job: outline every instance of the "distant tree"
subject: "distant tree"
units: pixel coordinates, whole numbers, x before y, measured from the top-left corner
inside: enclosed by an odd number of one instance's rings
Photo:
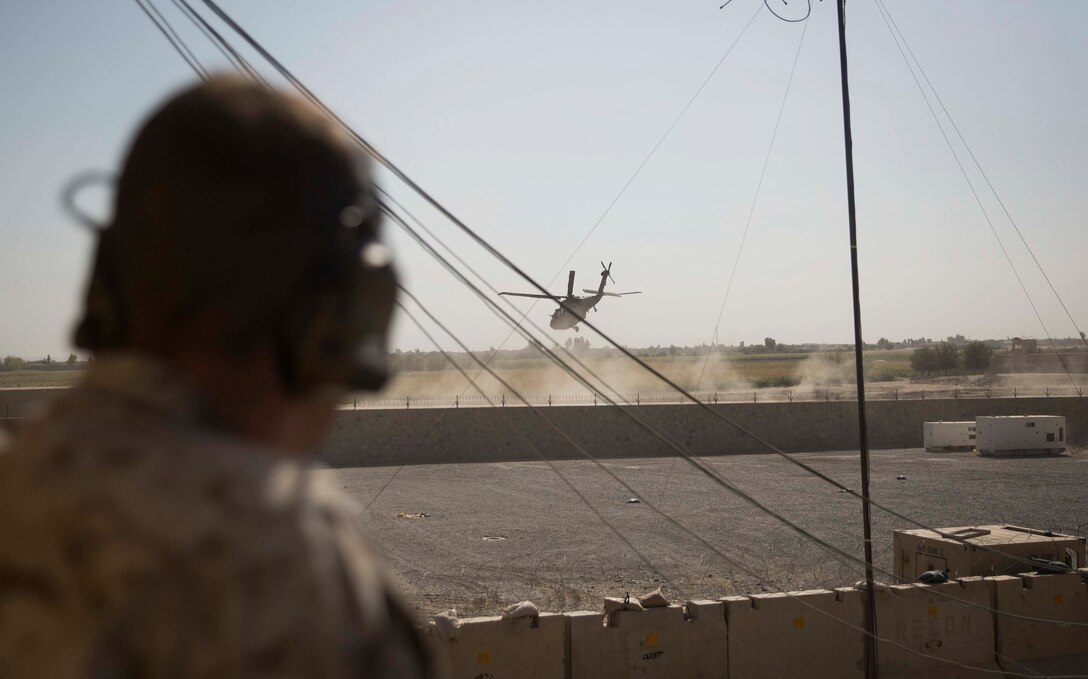
[[[937,349],[938,363],[940,370],[947,372],[956,370],[960,364],[960,353],[956,345],[948,342],[941,342]]]
[[[974,370],[987,370],[992,362],[993,350],[981,341],[974,341],[968,343],[964,349],[963,354],[964,365],[967,369]]]
[[[47,354],[46,358],[42,361],[44,365],[45,364],[51,364],[54,362],[52,358],[51,359],[51,355]]]
[[[70,354],[66,362],[69,365],[73,365],[77,363],[78,362],[78,358],[75,353],[70,353]]]
[[[15,356],[10,355],[3,358],[2,365],[2,370],[16,370],[24,368],[27,364],[26,360]]]
[[[935,349],[928,347],[920,347],[913,351],[910,358],[911,367],[916,373],[923,374],[935,372],[939,369],[939,357]]]
[[[590,343],[588,339],[581,337],[577,337],[573,339],[571,350],[576,353],[582,353],[587,352],[590,348]]]
[[[892,343],[885,337],[882,337],[877,341],[876,346],[881,349],[889,349]]]
[[[740,341],[739,344],[739,348],[743,349],[745,347],[745,343],[744,341]]]
[[[776,340],[770,337],[766,337],[764,340],[765,347],[772,352],[775,351],[777,344]]]

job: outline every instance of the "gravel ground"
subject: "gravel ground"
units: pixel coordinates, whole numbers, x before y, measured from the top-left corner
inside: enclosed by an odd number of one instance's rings
[[[676,601],[756,592],[842,586],[863,578],[861,566],[840,560],[723,489],[679,459],[642,459],[604,461],[603,465],[635,490],[629,491],[588,461],[558,461],[553,464],[590,503],[599,516],[544,462],[431,465],[337,469],[318,472],[335,475],[359,506],[365,531],[386,558],[418,612],[429,615],[455,606],[462,615],[491,614],[511,602],[530,598],[544,610],[599,609],[601,597],[644,593],[662,585],[667,596]],[[932,454],[912,449],[876,451],[872,454],[872,497],[877,501],[930,526],[941,527],[1004,522],[1083,535],[1088,527],[1088,450],[1072,450],[1057,458],[984,459],[969,453]],[[774,455],[745,455],[704,459],[725,479],[824,540],[858,557],[862,554],[860,502]],[[859,486],[857,452],[797,454],[798,458],[854,489]],[[874,508],[874,548],[877,568],[891,571],[892,530],[914,527]],[[653,512],[651,502],[718,550],[720,556]],[[637,505],[624,502],[634,495],[645,500]],[[399,518],[398,513],[427,515],[422,518]]]

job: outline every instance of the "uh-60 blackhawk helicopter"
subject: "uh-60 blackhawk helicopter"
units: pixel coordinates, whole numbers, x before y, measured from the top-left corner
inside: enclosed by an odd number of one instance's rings
[[[606,266],[601,262],[602,269],[600,285],[597,290],[583,289],[589,296],[575,296],[573,290],[576,271],[570,271],[568,277],[567,294],[563,296],[540,294],[505,292],[498,293],[502,295],[546,299],[550,299],[558,303],[559,307],[551,314],[550,327],[557,330],[573,329],[579,332],[578,323],[585,320],[587,313],[597,305],[604,296],[619,297],[626,295],[641,294],[641,291],[625,292],[621,293],[605,291],[606,282],[610,280],[615,283],[610,274],[611,262]]]

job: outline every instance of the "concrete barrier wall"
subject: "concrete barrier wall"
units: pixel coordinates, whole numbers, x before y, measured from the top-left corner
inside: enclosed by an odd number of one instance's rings
[[[13,388],[11,389],[0,389],[0,418],[28,418],[41,416],[49,402],[58,395],[64,393],[65,388]]]
[[[1078,573],[1047,575],[1024,574],[1017,576],[1000,576],[987,579],[995,609],[1024,617],[1018,618],[999,615],[995,619],[996,648],[1001,666],[1009,671],[1023,671],[1024,667],[1046,670],[1045,666],[1034,668],[1030,661],[1088,654],[1088,588],[1084,579],[1088,574],[1088,569]],[[1079,627],[1045,623],[1037,620],[1049,620],[1077,623],[1084,626]],[[1088,669],[1088,655],[1084,656],[1081,667]]]
[[[536,619],[473,618],[465,621],[456,640],[443,640],[429,634],[439,668],[449,678],[494,679],[502,677],[562,677],[573,679],[641,676],[751,679],[793,677],[840,679],[864,677],[864,593],[852,587],[781,594],[761,594],[636,611],[620,610],[607,617],[600,611],[542,615]],[[1083,674],[1088,665],[1088,628],[1013,618],[1001,613],[1062,622],[1088,623],[1087,569],[1073,574],[972,577],[938,585],[903,585],[877,589],[879,675],[884,679],[927,677],[946,679],[982,679],[1003,671],[1057,675]]]
[[[320,457],[332,466],[370,466],[449,462],[525,460],[537,458],[536,450],[554,459],[581,457],[577,450],[528,407],[490,408],[342,411]],[[874,449],[921,447],[924,421],[973,419],[978,415],[1045,414],[1066,415],[1070,445],[1088,445],[1088,404],[1078,398],[1029,398],[1020,399],[954,399],[871,402],[867,408],[870,444]],[[806,402],[798,403],[721,404],[709,406],[788,452],[852,449],[857,446],[856,402]],[[671,449],[640,428],[616,408],[601,406],[565,406],[540,409],[559,429],[596,456],[606,458],[672,455]],[[760,452],[764,449],[754,440],[691,405],[643,405],[626,409],[701,456]]]
[[[982,577],[966,577],[954,582],[935,585],[898,585],[877,591],[877,635],[883,640],[878,643],[879,674],[885,679],[912,679],[916,677],[935,677],[980,679],[1000,670],[996,662],[993,615],[990,611],[990,590]]]
[[[437,666],[445,679],[562,679],[568,675],[568,616],[544,613],[534,618],[503,619],[499,617],[479,617],[464,620],[455,639],[445,640],[438,638],[432,629],[428,630],[429,643]]]
[[[505,408],[346,410],[339,412],[320,459],[334,466],[358,466],[537,459],[536,450],[553,459],[581,457],[574,446],[528,407]],[[870,402],[867,408],[870,444],[874,449],[922,447],[922,422],[974,419],[978,415],[1052,414],[1066,416],[1069,444],[1088,445],[1088,401],[1071,398],[945,399]],[[721,404],[708,406],[789,452],[851,449],[857,447],[856,402],[824,402]],[[558,429],[598,458],[665,456],[674,451],[640,428],[616,408],[602,406],[560,406],[539,408]],[[642,405],[625,409],[701,456],[760,452],[764,449],[752,439],[692,405]],[[63,389],[0,389],[0,417],[34,417]]]
[[[809,679],[860,679],[865,676],[864,663],[864,636],[858,628],[864,628],[862,598],[858,590],[845,589],[836,591],[818,590],[794,593],[790,596],[780,593],[724,598],[728,636],[729,676],[759,679],[776,679],[780,677],[805,677]]]
[[[607,619],[599,612],[570,613],[570,675],[571,679],[612,678],[620,679],[633,676],[658,677],[664,679],[671,677],[687,677],[697,679],[725,679],[727,675],[727,640],[723,607],[720,602],[694,602],[685,607],[671,606],[638,611],[622,610],[612,613]]]

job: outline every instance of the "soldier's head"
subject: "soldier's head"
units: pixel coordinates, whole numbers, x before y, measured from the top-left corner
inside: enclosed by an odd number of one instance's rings
[[[175,95],[146,121],[128,151],[117,186],[113,221],[101,234],[87,300],[87,313],[77,332],[77,344],[98,352],[129,349],[165,355],[210,347],[241,358],[259,350],[275,357],[285,388],[300,393],[332,383],[351,388],[376,388],[384,377],[384,345],[394,293],[394,280],[387,251],[378,243],[378,216],[366,163],[341,131],[305,101],[235,77],[217,77]]]

